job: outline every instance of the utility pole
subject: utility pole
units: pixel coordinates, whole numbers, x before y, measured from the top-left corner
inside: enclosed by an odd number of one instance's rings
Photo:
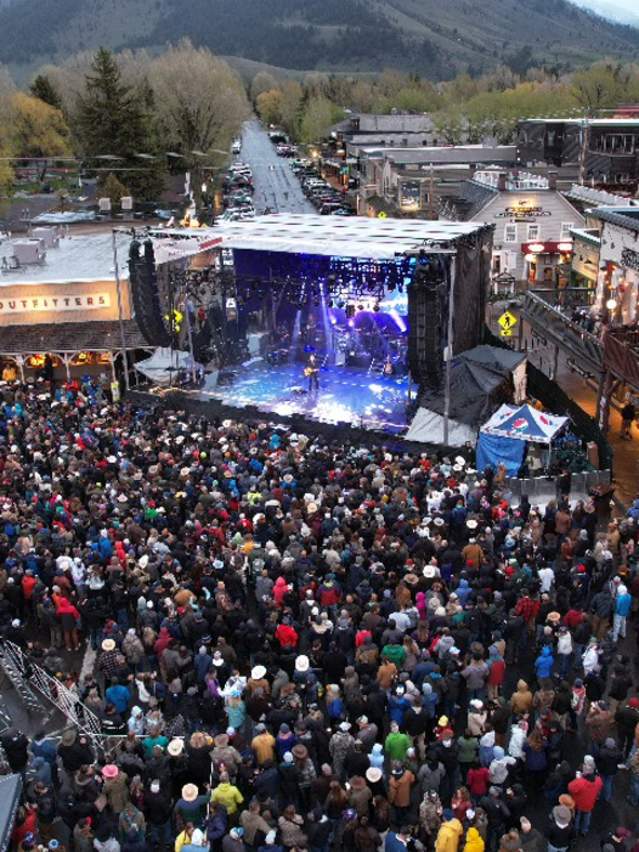
[[[581,134],[581,145],[579,171],[579,181],[580,185],[584,186],[587,154],[590,138],[590,124],[589,119],[587,116],[582,123]]]
[[[116,229],[112,230],[112,241],[113,253],[118,309],[118,314],[124,371],[125,385],[126,391],[130,391],[129,370],[124,325],[120,275],[119,274],[119,267],[116,234]]]

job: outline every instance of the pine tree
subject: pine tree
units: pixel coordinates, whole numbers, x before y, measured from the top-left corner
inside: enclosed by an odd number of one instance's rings
[[[163,187],[163,159],[157,148],[157,135],[154,130],[155,118],[151,111],[153,105],[147,85],[141,93],[122,82],[120,70],[112,53],[101,47],[94,57],[90,72],[86,78],[86,92],[80,99],[75,123],[77,136],[89,167],[97,168],[105,155],[122,158],[114,165],[116,169],[126,169],[122,173],[124,180],[136,200],[156,200]],[[153,159],[138,157],[140,153],[154,157]]]
[[[58,93],[48,77],[43,74],[38,74],[30,86],[30,91],[32,95],[58,110],[63,111],[63,106],[62,101]]]

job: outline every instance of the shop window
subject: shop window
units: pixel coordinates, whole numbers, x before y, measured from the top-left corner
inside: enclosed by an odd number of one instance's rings
[[[506,224],[504,230],[504,243],[513,243],[517,241],[517,224]]]

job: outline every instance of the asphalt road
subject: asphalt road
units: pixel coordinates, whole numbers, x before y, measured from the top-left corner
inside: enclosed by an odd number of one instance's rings
[[[268,135],[257,120],[253,119],[245,123],[242,134],[242,150],[237,159],[252,166],[255,190],[253,199],[256,212],[261,215],[267,207],[273,212],[306,213],[316,213],[315,209],[302,192],[299,182],[291,169],[289,159],[278,157]]]

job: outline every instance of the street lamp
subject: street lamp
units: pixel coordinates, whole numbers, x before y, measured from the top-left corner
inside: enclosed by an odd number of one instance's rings
[[[617,301],[613,298],[610,299],[606,301],[606,308],[611,312],[616,310],[617,306]]]

